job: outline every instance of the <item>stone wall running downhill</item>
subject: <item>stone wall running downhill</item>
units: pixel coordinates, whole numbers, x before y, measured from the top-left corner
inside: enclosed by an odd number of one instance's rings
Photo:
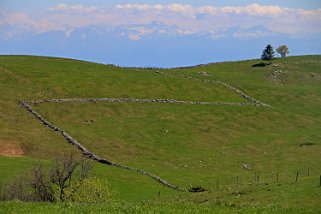
[[[64,103],[68,102],[83,103],[112,102],[127,103],[160,103],[179,104],[202,105],[219,105],[242,106],[250,106],[248,105],[256,106],[269,107],[269,105],[259,101],[250,96],[246,94],[240,90],[230,85],[223,82],[203,79],[199,79],[192,77],[183,75],[182,77],[198,81],[201,81],[211,83],[220,84],[237,93],[244,98],[250,102],[207,102],[187,101],[183,101],[171,99],[147,99],[125,98],[75,98],[53,99],[34,100],[28,101],[19,101],[23,108],[25,109],[33,115],[44,124],[44,125],[63,136],[67,142],[78,148],[84,155],[91,159],[100,163],[132,171],[135,171],[144,175],[148,176],[153,179],[165,186],[179,191],[188,191],[187,189],[172,184],[163,179],[158,176],[144,170],[134,168],[116,163],[106,159],[100,157],[88,150],[81,144],[76,140],[71,137],[67,132],[54,125],[48,121],[44,118],[31,107],[31,105],[37,105],[45,103]]]
[[[271,106],[267,104],[257,100],[254,98],[246,94],[242,91],[233,86],[223,82],[219,81],[212,80],[206,79],[200,79],[193,77],[185,75],[178,76],[169,74],[165,74],[162,72],[156,71],[157,74],[160,74],[164,76],[184,78],[197,81],[201,81],[207,83],[213,83],[217,84],[222,85],[238,94],[245,99],[251,102],[252,104],[253,105],[258,106],[271,107]],[[223,102],[222,105],[227,104],[229,104]],[[237,105],[236,103],[232,103],[233,105]],[[203,72],[198,72],[200,73],[204,76],[205,75],[201,73]],[[249,105],[251,104],[247,103],[245,104]],[[195,67],[202,66],[200,65],[199,65]]]
[[[254,98],[244,93],[244,92],[237,88],[226,83],[219,81],[210,80],[206,79],[202,79],[202,80],[192,77],[184,75],[182,77],[189,79],[195,80],[197,81],[201,81],[209,83],[214,83],[222,85],[238,94],[245,99],[251,102],[253,106],[254,105],[259,106],[270,107],[270,105],[269,105],[257,100]]]
[[[211,82],[215,82],[219,84],[223,85],[228,88],[232,90],[241,95],[241,96],[249,101],[253,102],[255,104],[253,105],[260,106],[269,107],[271,106],[267,104],[257,100],[250,96],[246,94],[242,91],[228,84],[218,81],[213,81],[205,80]]]
[[[144,170],[138,169],[112,162],[112,161],[102,158],[96,155],[88,150],[81,144],[71,137],[68,133],[56,126],[51,123],[45,119],[38,113],[34,110],[32,108],[28,103],[24,101],[20,101],[19,103],[29,112],[33,115],[39,120],[46,126],[51,129],[57,132],[65,138],[67,142],[77,147],[84,155],[93,160],[103,164],[109,165],[120,168],[132,171],[135,171],[150,177],[163,185],[176,190],[183,191],[187,191],[187,189],[174,185],[161,178],[158,176]]]

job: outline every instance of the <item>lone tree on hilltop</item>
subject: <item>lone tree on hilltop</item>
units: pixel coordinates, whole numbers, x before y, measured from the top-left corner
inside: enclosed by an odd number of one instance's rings
[[[269,64],[271,64],[273,59],[274,59],[275,55],[274,57],[274,52],[273,47],[269,44],[268,44],[265,49],[264,49],[262,54],[261,57],[262,60],[269,61]]]
[[[276,50],[277,53],[281,55],[282,58],[286,57],[286,56],[289,52],[289,50],[287,46],[286,45],[283,45],[279,46]]]

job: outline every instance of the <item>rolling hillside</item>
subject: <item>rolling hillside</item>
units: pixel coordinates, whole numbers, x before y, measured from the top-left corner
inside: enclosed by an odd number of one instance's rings
[[[26,56],[0,56],[0,156],[1,180],[8,180],[13,176],[30,168],[38,161],[46,163],[59,154],[66,152],[80,152],[77,148],[67,142],[62,135],[45,126],[18,103],[22,100],[29,103],[32,109],[48,121],[66,132],[91,152],[100,157],[124,165],[145,170],[173,184],[185,189],[200,186],[208,190],[202,193],[179,192],[164,186],[143,174],[97,163],[94,168],[94,176],[107,179],[117,192],[117,199],[129,204],[147,201],[158,211],[163,204],[191,204],[192,209],[216,210],[222,206],[227,212],[240,207],[251,210],[255,207],[273,212],[274,207],[286,212],[293,209],[305,212],[320,210],[321,187],[319,186],[321,171],[321,56],[301,56],[275,60],[271,66],[261,66],[261,61],[257,60],[212,64],[185,68],[166,69],[150,68],[125,68],[68,59]],[[161,195],[159,204],[153,205],[159,191]],[[203,202],[201,208],[195,208],[195,203]],[[297,184],[295,178],[298,172],[299,176]],[[10,205],[2,205],[8,210]],[[168,205],[170,210],[176,205]],[[80,99],[97,98],[85,101]],[[80,100],[61,100],[77,98]]]

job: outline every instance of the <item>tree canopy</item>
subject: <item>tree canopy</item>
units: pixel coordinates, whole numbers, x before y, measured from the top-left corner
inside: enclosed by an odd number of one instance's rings
[[[263,51],[261,57],[262,60],[269,61],[270,65],[271,64],[273,59],[274,59],[275,55],[274,57],[274,52],[273,48],[269,43]]]
[[[279,53],[280,54],[282,58],[286,57],[286,56],[289,52],[289,50],[287,46],[286,45],[282,45],[280,46],[276,49],[277,53]]]

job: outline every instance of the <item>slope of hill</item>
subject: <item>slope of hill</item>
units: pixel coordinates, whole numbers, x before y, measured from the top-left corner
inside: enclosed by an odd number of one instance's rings
[[[140,174],[95,163],[94,175],[107,179],[118,192],[118,199],[126,201],[154,200],[160,190],[162,200],[168,202],[205,202],[210,206],[217,204],[241,207],[254,206],[263,207],[276,206],[282,209],[299,208],[317,210],[321,208],[317,201],[320,196],[319,180],[321,165],[321,109],[321,56],[291,57],[277,60],[271,65],[262,67],[259,60],[212,64],[187,68],[163,69],[124,68],[67,59],[24,56],[0,56],[0,114],[1,118],[0,135],[0,155],[1,177],[5,180],[33,165],[36,161],[41,160],[46,163],[59,153],[78,150],[66,142],[62,136],[42,125],[37,119],[22,108],[18,101],[75,98],[130,98],[154,100],[160,99],[165,100],[190,101],[196,104],[175,102],[47,102],[32,105],[33,109],[53,124],[67,132],[80,143],[100,157],[133,167],[146,170],[163,178],[180,187],[201,186],[211,191],[197,194],[180,193],[167,188]],[[299,172],[299,182],[293,184],[297,172]]]

